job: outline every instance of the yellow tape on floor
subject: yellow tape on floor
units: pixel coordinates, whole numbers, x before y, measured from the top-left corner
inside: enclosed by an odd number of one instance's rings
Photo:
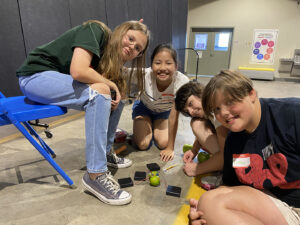
[[[187,199],[187,203],[190,198],[199,199],[200,197],[206,190],[205,190],[199,186],[200,184],[201,175],[193,179],[189,190],[185,198]],[[188,204],[184,204],[181,208],[175,219],[173,225],[180,225],[187,224],[189,223],[188,216],[189,210],[190,208]]]
[[[273,68],[260,68],[246,67],[238,67],[239,70],[248,70],[263,71],[269,71],[273,72],[276,70]]]
[[[83,116],[84,116],[84,112],[81,112],[68,116],[62,118],[52,122],[48,124],[50,127],[57,126],[61,124],[69,121],[74,120]],[[11,141],[17,138],[22,137],[23,137],[23,134],[19,132],[2,138],[0,140],[0,144],[10,141]],[[45,130],[45,128],[37,127],[34,129],[38,132],[42,130]]]

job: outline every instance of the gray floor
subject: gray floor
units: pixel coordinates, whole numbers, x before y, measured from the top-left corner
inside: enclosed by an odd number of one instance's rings
[[[126,188],[133,196],[132,204],[124,206],[111,206],[104,204],[82,189],[81,178],[85,171],[85,157],[84,121],[83,117],[64,123],[51,129],[54,137],[50,139],[44,138],[57,154],[56,160],[73,180],[77,186],[74,190],[67,187],[66,183],[23,137],[0,144],[0,225],[17,225],[64,224],[75,225],[79,224],[90,225],[98,224],[107,225],[122,224],[167,225],[172,224],[181,206],[186,203],[185,196],[193,179],[184,175],[182,171],[181,150],[183,143],[193,143],[193,136],[189,128],[189,118],[180,117],[178,135],[176,141],[175,160],[166,164],[159,161],[159,150],[154,147],[144,152],[139,152],[129,145],[123,155],[133,160],[133,166],[127,169],[111,170],[116,179],[130,176],[132,179],[135,171],[147,171],[146,164],[152,162],[156,162],[163,168],[176,163],[177,166],[165,173],[161,172],[162,184],[158,187],[151,187],[148,182],[135,183],[133,187]],[[300,84],[292,82],[270,81],[253,81],[260,97],[300,97]],[[127,105],[124,110],[119,127],[130,133],[132,132],[131,105]],[[165,196],[166,185],[174,185],[182,187],[181,198]],[[10,126],[0,127],[0,139],[13,132]],[[198,77],[201,82],[206,83],[209,78]],[[46,136],[41,132],[42,137]]]

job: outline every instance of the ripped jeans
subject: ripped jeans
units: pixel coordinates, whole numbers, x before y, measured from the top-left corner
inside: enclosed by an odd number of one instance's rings
[[[46,71],[27,76],[19,76],[19,83],[21,91],[31,100],[45,104],[57,105],[66,107],[70,109],[85,111],[85,124],[86,146],[86,157],[87,171],[90,173],[100,173],[108,171],[107,164],[106,155],[111,149],[114,141],[114,137],[120,118],[125,103],[121,100],[117,108],[111,112],[111,99],[110,95],[100,94],[96,91],[92,90],[88,85],[74,80],[70,75],[61,73],[54,71]]]

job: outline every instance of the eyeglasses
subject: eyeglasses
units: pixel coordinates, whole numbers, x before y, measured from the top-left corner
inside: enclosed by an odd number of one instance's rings
[[[126,37],[128,41],[128,42],[130,45],[134,45],[134,50],[137,54],[138,56],[142,54],[143,52],[143,51],[142,47],[137,44],[134,37],[132,35],[128,35],[127,33]]]

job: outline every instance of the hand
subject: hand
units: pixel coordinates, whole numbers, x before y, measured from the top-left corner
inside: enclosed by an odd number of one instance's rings
[[[185,152],[183,158],[184,163],[191,162],[192,162],[195,156],[196,156],[192,150],[189,150]]]
[[[139,21],[139,23],[143,23],[144,20],[141,18]]]
[[[193,177],[197,175],[198,175],[197,170],[198,163],[192,162],[189,162],[185,163],[185,164],[183,168],[183,170],[186,174],[186,175],[190,176],[194,176]]]
[[[197,210],[198,202],[198,200],[192,199],[190,199],[189,204],[190,202],[190,206],[189,217],[190,223],[188,224],[193,225],[197,225],[206,224],[206,220],[200,218],[203,216],[203,212]]]
[[[117,108],[119,103],[121,100],[121,95],[119,90],[117,86],[115,84],[110,88],[113,89],[116,93],[116,99],[111,101],[111,110],[113,111]]]
[[[172,160],[174,157],[174,150],[170,149],[167,148],[167,149],[162,150],[160,153],[160,159],[165,162]]]

